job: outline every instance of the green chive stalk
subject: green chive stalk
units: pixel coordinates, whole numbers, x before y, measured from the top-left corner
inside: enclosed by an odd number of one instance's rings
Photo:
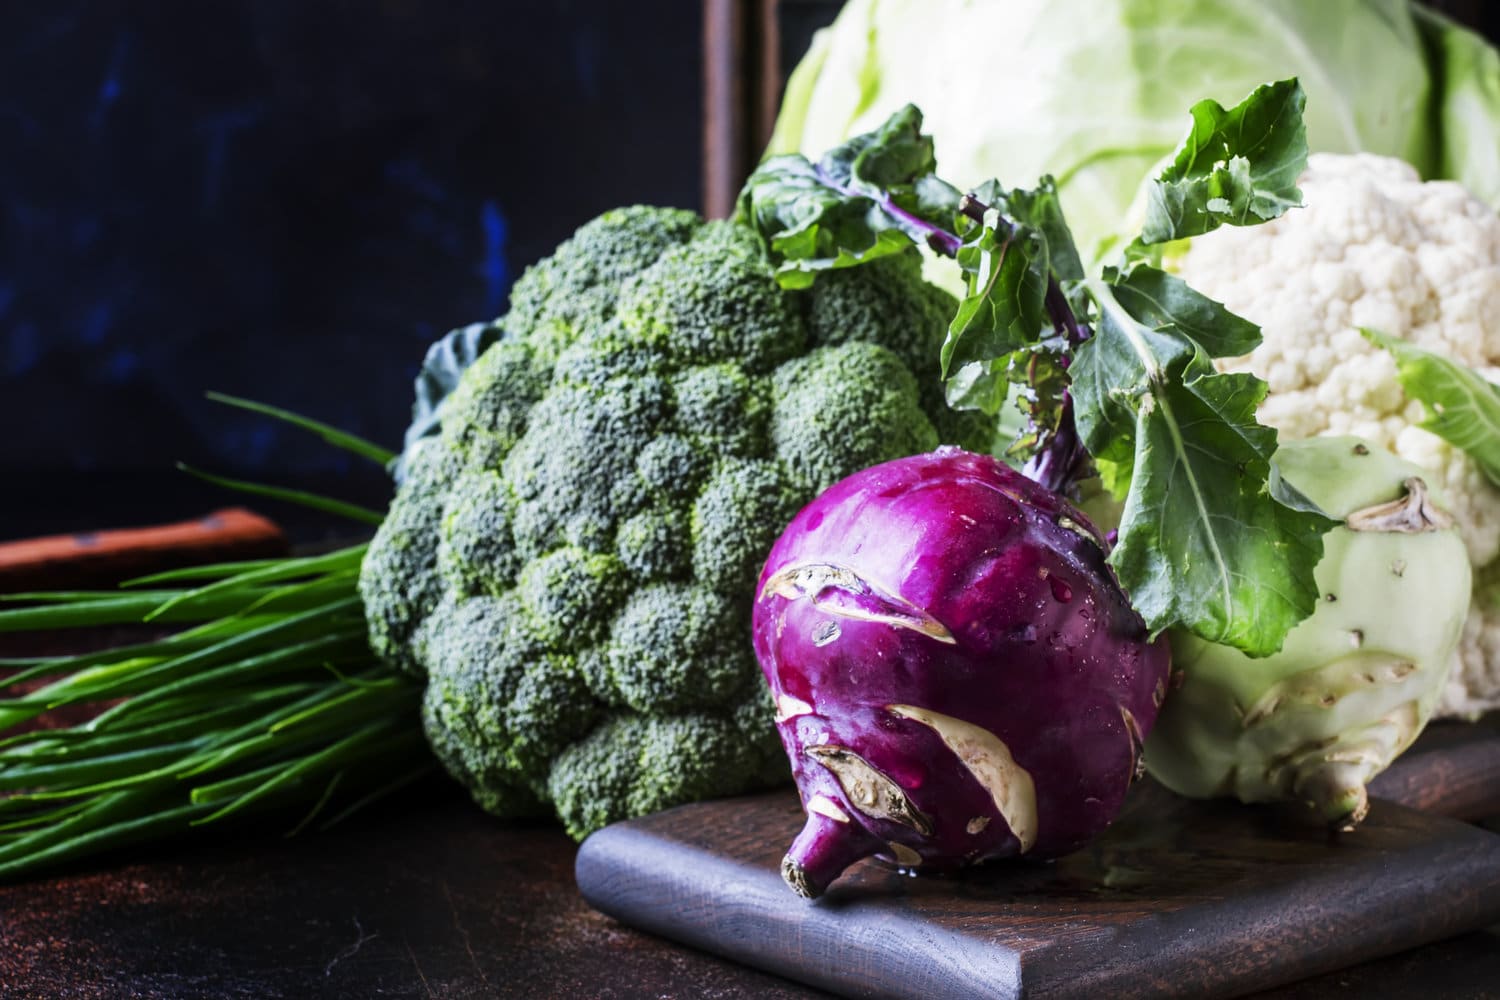
[[[9,595],[1,600],[25,605],[0,610],[0,633],[136,624],[159,626],[165,634],[100,652],[27,660],[0,660],[0,742],[0,880],[18,880],[131,844],[160,841],[240,819],[283,817],[288,835],[313,827],[326,828],[382,796],[436,770],[420,726],[421,685],[379,662],[368,648],[357,584],[364,544],[325,554],[192,567],[133,581],[118,590]],[[286,421],[384,466],[393,454],[314,420],[234,397],[214,396],[221,401]],[[300,492],[205,476],[236,489],[304,504],[366,523],[379,523],[381,513]],[[88,721],[61,728],[32,728],[45,713],[64,708]]]

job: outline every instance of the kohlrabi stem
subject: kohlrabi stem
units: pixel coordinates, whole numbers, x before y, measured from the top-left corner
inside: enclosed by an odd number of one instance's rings
[[[920,229],[927,233],[926,242],[933,251],[946,256],[955,257],[962,244],[961,238],[903,209],[890,200],[888,196],[881,199],[882,210],[906,223],[913,228]]]
[[[1091,460],[1077,433],[1071,396],[1065,393],[1057,429],[1047,437],[1046,442],[1023,466],[1022,473],[1034,481],[1054,492],[1065,495],[1076,483],[1092,474]]]
[[[856,861],[888,849],[886,844],[856,824],[847,821],[839,822],[809,810],[806,823],[783,859],[781,871],[784,881],[802,897],[812,899],[821,896],[831,882]]]
[[[1027,477],[1056,493],[1065,494],[1080,480],[1092,474],[1091,460],[1077,432],[1071,395],[1065,391],[1057,428],[1046,436],[1040,448],[1026,463],[1022,470]],[[1090,330],[1078,320],[1054,275],[1048,273],[1044,306],[1055,329],[1064,335],[1070,354],[1063,359],[1063,367],[1067,366],[1072,351],[1090,337]],[[959,202],[959,212],[982,225],[989,207],[970,194],[965,194]],[[1004,219],[996,219],[996,228],[1008,226]]]
[[[1049,274],[1047,287],[1044,300],[1044,305],[1056,328],[1064,332],[1070,348],[1076,348],[1091,336],[1087,327],[1079,322],[1055,277]]]
[[[1091,459],[1077,432],[1071,393],[1065,391],[1057,428],[1024,466],[1023,474],[1056,493],[1067,493],[1078,481],[1092,474]],[[1064,367],[1071,359],[1071,352],[1089,338],[1090,332],[1077,318],[1055,278],[1049,273],[1044,305],[1055,328],[1063,332],[1068,343],[1069,357],[1064,360]]]
[[[925,241],[934,252],[954,258],[962,245],[962,240],[956,235],[902,208],[885,193],[877,197],[862,191],[856,191],[834,180],[820,164],[816,169],[820,180],[828,187],[852,199],[867,198],[875,202],[888,215],[901,221],[907,229],[923,232]]]

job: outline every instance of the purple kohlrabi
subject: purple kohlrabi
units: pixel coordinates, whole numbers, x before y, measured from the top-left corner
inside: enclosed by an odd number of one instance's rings
[[[871,855],[917,871],[943,871],[1005,856],[1052,857],[1078,848],[1112,822],[1139,767],[1141,746],[1163,696],[1170,662],[1166,642],[1153,642],[1105,563],[1105,543],[1090,521],[1065,500],[990,457],[944,449],[866,469],[834,485],[798,514],[774,546],[759,581],[754,617],[754,646],[777,704],[777,723],[808,817],[782,864],[783,876],[802,896],[817,897],[850,863]]]

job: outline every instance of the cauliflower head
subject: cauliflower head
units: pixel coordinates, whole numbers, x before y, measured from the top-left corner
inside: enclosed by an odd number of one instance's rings
[[[439,410],[441,429],[405,455],[405,478],[367,553],[360,580],[372,646],[382,658],[426,680],[423,724],[441,761],[484,808],[506,817],[555,811],[575,838],[618,819],[708,796],[738,793],[788,776],[749,638],[754,584],[767,551],[788,520],[823,488],[863,467],[951,443],[984,448],[990,433],[979,418],[947,409],[935,365],[954,301],[921,281],[917,252],[825,276],[807,292],[780,289],[750,230],[677,210],[638,207],[612,211],[589,223],[519,279],[492,345],[468,368]]]
[[[1313,154],[1301,183],[1306,206],[1264,226],[1222,229],[1195,240],[1175,264],[1185,281],[1263,327],[1264,341],[1250,355],[1220,363],[1225,370],[1254,372],[1270,384],[1258,418],[1290,438],[1352,434],[1383,446],[1420,468],[1455,516],[1473,569],[1475,591],[1454,667],[1438,706],[1438,715],[1470,715],[1500,705],[1500,501],[1500,493],[1466,454],[1416,425],[1424,416],[1422,404],[1403,393],[1391,355],[1364,340],[1358,328],[1371,327],[1457,361],[1500,382],[1500,215],[1452,181],[1423,182],[1414,168],[1400,160],[1372,155]]]

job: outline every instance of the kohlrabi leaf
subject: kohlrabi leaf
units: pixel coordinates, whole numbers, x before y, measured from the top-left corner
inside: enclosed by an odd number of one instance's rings
[[[932,139],[921,132],[922,114],[914,105],[908,104],[889,118],[876,130],[854,137],[847,142],[830,150],[820,158],[819,167],[827,175],[842,186],[875,197],[880,197],[896,189],[915,183],[918,178],[932,175],[936,166]]]
[[[750,178],[740,196],[740,217],[758,228],[778,264],[777,279],[786,288],[802,288],[811,285],[818,271],[855,266],[911,247],[912,241],[877,204],[836,185],[814,165],[797,155],[768,159]]]
[[[1048,323],[1045,305],[1048,277],[1047,241],[1038,231],[1006,224],[996,209],[989,209],[984,223],[973,227],[973,234],[958,251],[957,260],[967,277],[967,290],[950,325],[940,356],[944,374],[973,362],[1003,362],[1005,356],[1035,341]]]
[[[1319,594],[1312,572],[1322,554],[1322,534],[1335,523],[1282,479],[1272,462],[1277,435],[1254,419],[1266,385],[1251,376],[1217,373],[1212,358],[1246,354],[1260,342],[1260,330],[1153,264],[1158,249],[1136,240],[1121,263],[1098,278],[1087,277],[1053,183],[1045,177],[1036,189],[1011,190],[992,180],[962,198],[933,174],[932,149],[915,108],[905,108],[880,128],[831,151],[816,166],[799,157],[772,159],[755,172],[741,197],[739,218],[757,227],[788,286],[808,282],[822,268],[849,266],[918,242],[956,259],[967,285],[940,355],[950,406],[992,414],[999,425],[1018,412],[1025,422],[1010,453],[1034,480],[1065,493],[1094,468],[1126,505],[1112,562],[1134,605],[1155,632],[1176,626],[1258,656],[1274,653],[1292,627],[1312,612]],[[1294,183],[1306,159],[1301,87],[1289,81],[1265,86],[1230,111],[1208,101],[1193,108],[1194,128],[1158,183],[1147,240],[1191,237],[1226,223],[1247,225],[1275,217],[1299,199]]]
[[[1140,264],[1113,285],[1116,297],[1126,310],[1147,326],[1191,339],[1211,357],[1235,357],[1250,353],[1261,341],[1261,331],[1255,324],[1232,313],[1221,304],[1196,291],[1180,278],[1152,266]]]
[[[1013,388],[1012,400],[1026,420],[1015,435],[1005,453],[1010,457],[1029,460],[1044,448],[1050,438],[1069,417],[1065,416],[1071,383],[1068,367],[1070,363],[1070,346],[1060,337],[1052,337],[1011,353],[1007,359],[1007,377]]]
[[[1216,373],[1206,352],[1176,331],[1155,326],[1155,316],[1136,314],[1128,277],[1111,276],[1119,285],[1095,278],[1085,286],[1100,310],[1093,337],[1076,351],[1070,371],[1077,424],[1089,453],[1111,466],[1116,487],[1125,486],[1124,469],[1129,472],[1118,542],[1110,558],[1132,603],[1152,629],[1181,626],[1208,640],[1232,645],[1255,657],[1277,652],[1289,630],[1313,611],[1319,594],[1312,572],[1322,554],[1322,535],[1335,523],[1281,483],[1271,464],[1277,435],[1255,421],[1255,410],[1265,393],[1265,384],[1251,375]]]
[[[976,361],[959,366],[945,381],[945,393],[947,402],[950,407],[961,410],[978,410],[987,414],[998,414],[1004,412],[1005,405],[1012,397],[1012,384],[1003,366],[998,368],[989,361]]]
[[[1305,166],[1308,148],[1302,114],[1306,96],[1296,79],[1264,84],[1231,110],[1209,99],[1191,108],[1192,125],[1171,163],[1154,178],[1147,195],[1146,217],[1140,242],[1148,246],[1207,233],[1223,225],[1249,225],[1269,221],[1302,202],[1296,183]]]
[[[934,176],[932,140],[921,133],[921,112],[908,105],[875,131],[857,136],[827,153],[815,164],[798,154],[769,158],[750,176],[738,200],[737,220],[754,228],[766,243],[778,266],[777,278],[784,287],[797,288],[809,286],[819,271],[858,265],[917,244],[934,245],[951,254],[960,242],[950,231],[959,199],[958,192]]]
[[[1083,301],[1069,296],[1061,286],[1082,280],[1084,273],[1051,178],[1043,177],[1037,188],[1005,190],[994,180],[979,187],[961,203],[964,213],[959,234],[963,242],[955,255],[966,280],[966,290],[941,351],[942,370],[950,377],[948,400],[955,408],[975,408],[995,416],[1010,398],[1027,417],[1027,426],[1010,445],[1009,454],[1026,459],[1058,426],[1067,394],[1066,357],[1072,340],[1083,338],[1074,314]]]
[[[1041,177],[1036,188],[1004,191],[995,183],[977,190],[975,196],[1000,210],[1010,220],[1038,231],[1045,237],[1051,271],[1060,283],[1082,281],[1086,275],[1071,232],[1064,217],[1054,178],[1049,175]]]
[[[1124,266],[1082,284],[1099,315],[1093,337],[1076,350],[1070,372],[1077,427],[1107,486],[1126,501],[1112,562],[1135,606],[1151,628],[1182,627],[1207,640],[1233,646],[1254,657],[1277,652],[1289,630],[1314,610],[1318,596],[1313,571],[1322,554],[1322,535],[1335,523],[1280,476],[1272,461],[1277,435],[1254,417],[1267,386],[1251,375],[1218,373],[1210,359],[1244,355],[1260,343],[1260,329],[1153,264],[1162,243],[1203,234],[1223,225],[1251,225],[1273,219],[1301,202],[1296,182],[1307,160],[1302,89],[1295,79],[1262,86],[1232,110],[1207,100],[1192,107],[1192,129],[1151,186],[1143,234],[1126,250]]]
[[[1408,395],[1422,402],[1427,412],[1426,418],[1418,425],[1462,450],[1472,458],[1492,483],[1500,486],[1500,389],[1475,371],[1442,355],[1419,348],[1403,340],[1369,329],[1361,329],[1362,334],[1372,343],[1390,352],[1396,360],[1398,380]]]

